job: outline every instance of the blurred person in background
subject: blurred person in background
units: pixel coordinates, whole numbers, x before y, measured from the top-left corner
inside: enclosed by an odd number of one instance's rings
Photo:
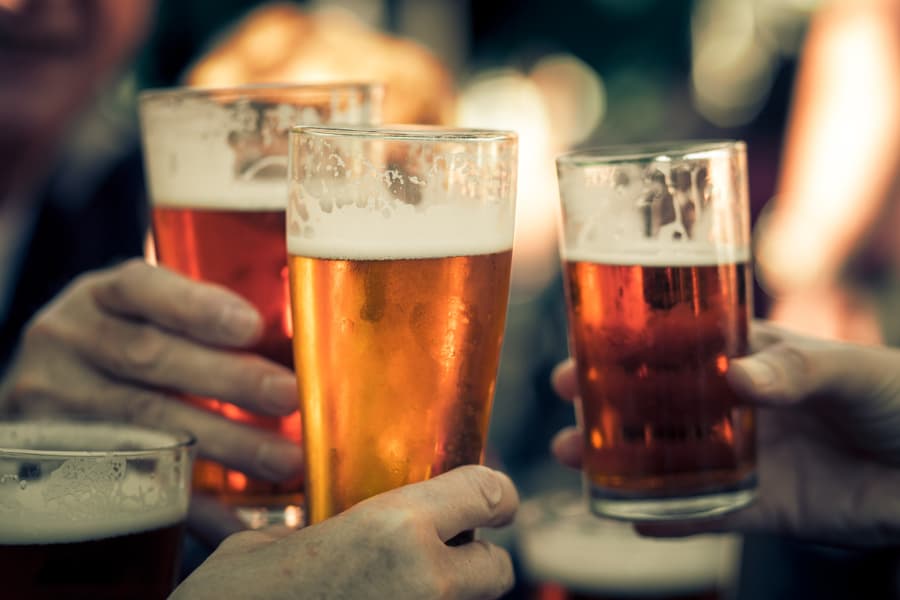
[[[260,335],[261,318],[247,302],[221,289],[194,283],[165,270],[152,268],[140,259],[111,267],[129,256],[141,256],[147,228],[140,163],[134,139],[109,133],[103,146],[78,137],[77,127],[101,90],[135,52],[148,31],[154,11],[153,3],[110,0],[29,0],[0,3],[0,215],[0,367],[0,415],[65,414],[108,418],[190,430],[198,436],[200,453],[269,480],[295,477],[302,469],[302,452],[296,445],[185,405],[177,399],[181,392],[215,393],[263,414],[287,414],[297,410],[294,373],[278,365],[238,351]],[[195,512],[192,524],[214,542],[239,527],[226,513]],[[221,388],[211,389],[211,368],[223,374]]]
[[[900,239],[895,233],[900,222],[900,204],[897,200],[900,177],[900,20],[900,0],[839,0],[825,4],[813,19],[802,54],[788,129],[782,174],[776,194],[758,230],[757,261],[762,282],[776,299],[770,317],[790,328],[812,334],[867,343],[900,343],[900,321],[897,317],[900,300]]]

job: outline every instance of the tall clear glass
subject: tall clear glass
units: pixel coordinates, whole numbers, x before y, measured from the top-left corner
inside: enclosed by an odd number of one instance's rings
[[[174,589],[179,566],[182,537],[190,498],[193,439],[189,434],[164,432],[123,424],[24,421],[0,423],[0,561],[5,575],[0,586],[3,597],[38,599],[74,598],[162,600]]]
[[[362,130],[304,127],[292,131],[287,235],[294,328],[294,352],[304,430],[309,522],[317,523],[370,496],[409,483],[424,480],[458,466],[482,461],[507,307],[514,222],[517,145],[515,134],[497,131],[426,129],[382,129]]]
[[[754,498],[756,485],[755,410],[739,402],[724,377],[731,359],[748,352],[748,326],[752,311],[749,218],[745,144],[729,141],[608,148],[568,154],[557,160],[562,209],[561,249],[567,293],[571,351],[576,361],[580,399],[578,410],[584,437],[584,472],[592,509],[597,515],[636,520],[683,519],[721,514],[746,505]]]
[[[371,124],[380,120],[382,88],[372,84],[336,84],[332,85],[262,85],[209,90],[187,88],[145,92],[140,99],[142,134],[151,200],[155,251],[159,263],[195,279],[221,284],[238,293],[255,305],[264,318],[264,334],[254,351],[278,363],[292,368],[291,329],[287,275],[287,258],[284,239],[288,140],[288,131],[293,125],[330,123]],[[196,490],[211,494],[238,508],[238,512],[250,526],[296,523],[302,499],[302,480],[277,483],[255,480],[212,461],[197,460],[194,481]],[[215,399],[191,397],[185,400],[239,421],[275,432],[300,443],[300,415],[286,418],[262,417]]]

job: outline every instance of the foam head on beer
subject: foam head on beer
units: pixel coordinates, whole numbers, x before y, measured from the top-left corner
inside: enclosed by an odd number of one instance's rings
[[[189,498],[183,491],[182,472],[191,468],[176,451],[151,460],[171,463],[167,466],[154,464],[153,471],[143,471],[133,458],[130,467],[127,453],[156,448],[178,447],[180,438],[172,434],[118,425],[93,425],[89,427],[56,423],[0,425],[0,449],[11,448],[35,453],[32,461],[27,454],[0,455],[3,483],[0,487],[0,504],[10,518],[0,519],[0,543],[64,543],[132,533],[163,527],[184,520]]]
[[[174,588],[182,535],[190,497],[191,449],[194,440],[186,434],[167,433],[121,424],[42,422],[9,422],[0,424],[0,560],[14,576],[5,581],[4,589],[15,597],[110,597],[110,593],[133,598],[163,598]]]
[[[334,128],[300,127],[291,135],[293,148],[288,207],[288,245],[290,254],[328,258],[421,258],[484,254],[509,250],[512,246],[514,214],[515,172],[510,170],[516,159],[515,135],[505,131],[448,130],[433,140],[436,129],[355,130]],[[480,144],[486,147],[475,153],[469,151]]]
[[[651,598],[655,599],[696,597],[707,598],[726,597],[738,574],[741,544],[740,537],[735,535],[704,535],[681,539],[652,539],[639,536],[630,525],[614,521],[593,519],[581,505],[581,500],[568,493],[557,493],[528,501],[519,512],[523,517],[518,524],[517,545],[525,577],[536,585],[554,584],[563,587],[569,592],[593,598]]]
[[[380,117],[382,89],[378,84],[347,83],[328,85],[258,85],[216,89],[186,88],[143,92],[139,106],[143,148],[151,200],[154,205],[240,210],[283,209],[288,130],[296,124],[355,123],[377,123]]]

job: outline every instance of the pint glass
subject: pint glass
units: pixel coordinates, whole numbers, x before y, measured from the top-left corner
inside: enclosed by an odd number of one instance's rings
[[[212,90],[180,89],[143,93],[140,102],[142,134],[151,200],[155,250],[159,263],[195,279],[221,284],[243,296],[258,309],[264,320],[264,333],[254,351],[285,366],[292,367],[286,249],[284,241],[288,132],[293,125],[337,122],[355,124],[376,122],[379,118],[382,88],[365,83],[315,86],[271,85]],[[274,483],[250,479],[243,474],[207,460],[197,460],[194,479],[195,489],[214,495],[234,506],[250,526],[291,522],[290,514],[296,515],[301,498],[302,480]],[[190,398],[191,402],[232,419],[275,432],[300,443],[300,415],[285,418],[261,417],[214,399]]]
[[[165,599],[175,586],[184,527],[190,496],[192,439],[189,435],[164,432],[123,424],[44,422],[33,421],[0,423],[0,559],[5,575],[0,586],[4,598],[52,599],[63,598],[119,599]]]
[[[583,428],[584,472],[592,509],[599,515],[635,520],[675,519],[717,515],[748,504],[755,496],[755,412],[737,399],[724,378],[731,359],[746,354],[751,302],[750,240],[745,145],[741,142],[696,143],[613,148],[569,154],[557,160],[562,209],[561,247],[568,305],[571,350],[577,364],[580,424]]]
[[[294,351],[304,431],[307,515],[310,523],[319,522],[374,494],[432,477],[463,464],[480,463],[487,430],[507,307],[513,234],[517,143],[514,134],[494,131],[424,129],[360,130],[299,127],[292,132],[287,236],[294,329]]]

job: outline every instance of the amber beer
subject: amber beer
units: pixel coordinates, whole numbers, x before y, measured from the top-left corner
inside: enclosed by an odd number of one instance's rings
[[[670,263],[629,264],[626,257],[612,263],[569,258],[565,271],[573,352],[577,359],[585,453],[585,471],[594,499],[648,499],[710,494],[742,489],[753,475],[755,466],[755,422],[753,410],[740,403],[724,378],[731,359],[746,354],[751,286],[751,268],[746,261]]]
[[[359,254],[355,257],[325,258],[298,255],[292,248],[289,259],[295,324],[294,348],[304,426],[307,472],[307,498],[310,522],[317,523],[370,496],[409,483],[424,480],[461,465],[481,462],[488,424],[506,312],[512,249],[476,254],[447,252],[445,257],[413,258]]]
[[[161,264],[197,280],[220,284],[239,294],[255,306],[264,319],[263,335],[252,351],[292,369],[291,325],[287,270],[287,255],[284,238],[285,224],[283,185],[257,184],[246,186],[244,199],[236,194],[219,199],[173,201],[164,199],[157,201],[152,209],[152,218],[156,253]],[[277,506],[296,504],[301,500],[301,480],[274,483],[253,479],[213,461],[197,459],[194,476],[195,488],[199,491],[216,495],[228,502],[242,505]],[[261,416],[241,409],[235,405],[212,399],[193,397],[190,402],[224,415],[233,420],[269,430],[296,441],[300,441],[300,418],[298,413],[284,418]]]
[[[214,89],[182,88],[142,92],[139,107],[157,260],[163,265],[195,279],[224,286],[245,298],[257,308],[265,322],[261,340],[249,351],[292,369],[285,224],[288,130],[298,123],[366,123],[379,120],[382,94],[378,84],[336,83],[318,85],[266,84]],[[303,480],[272,482],[258,480],[209,460],[197,461],[195,488],[236,507],[240,517],[253,529],[271,524],[298,525]],[[187,401],[238,422],[300,442],[300,417],[278,418],[257,415],[218,399],[187,397]]]

